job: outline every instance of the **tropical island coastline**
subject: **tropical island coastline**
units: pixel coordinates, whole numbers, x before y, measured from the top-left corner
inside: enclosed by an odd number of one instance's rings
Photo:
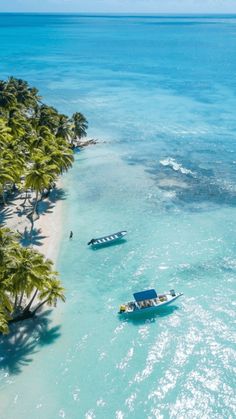
[[[9,333],[0,335],[1,419],[25,419],[27,415],[33,419],[72,418],[114,418],[118,419],[149,418],[235,418],[235,284],[236,262],[235,249],[236,175],[235,108],[236,104],[235,77],[236,57],[234,53],[236,20],[234,15],[187,15],[187,0],[179,1],[168,0],[170,13],[160,16],[157,11],[167,2],[152,1],[157,12],[147,17],[144,12],[151,7],[151,2],[138,1],[134,2],[102,1],[64,2],[64,13],[58,13],[59,0],[50,1],[51,13],[15,13],[35,8],[37,3],[13,0],[2,4],[13,12],[1,15],[1,80],[13,74],[38,86],[46,104],[71,117],[73,112],[80,111],[91,121],[85,143],[90,136],[107,142],[80,151],[75,149],[73,167],[55,181],[56,186],[39,194],[38,210],[41,218],[34,220],[31,247],[9,248],[9,264],[23,259],[23,253],[34,247],[51,259],[56,258],[56,266],[65,291],[66,303],[58,301],[57,308],[43,305],[32,318],[10,324]],[[32,223],[25,212],[31,211],[36,196],[34,191],[23,206],[26,196],[25,190],[9,190],[7,181],[5,191],[5,226],[15,225],[23,237],[16,236],[16,241],[28,240]],[[120,304],[133,300],[132,295],[151,289],[165,293],[172,288],[184,294],[177,304],[161,306],[159,312],[141,312],[142,316],[119,315]],[[87,244],[90,239],[104,237],[124,229],[129,230],[125,243],[94,248]],[[95,6],[108,10],[115,3],[127,8],[129,3],[129,15],[94,13]],[[209,1],[204,3],[206,14],[208,7],[226,9],[229,2]],[[91,14],[72,13],[77,8],[86,8],[91,2]],[[135,8],[142,3],[143,13],[135,16]],[[12,128],[18,116],[12,111],[10,116]],[[43,301],[36,297],[30,311]],[[12,158],[12,165],[19,158],[20,150]],[[46,2],[38,2],[37,6],[46,9]],[[190,2],[197,9],[203,2]],[[53,247],[60,242],[59,252]],[[8,126],[9,116],[3,116]],[[24,237],[25,223],[28,231]]]
[[[60,236],[61,214],[61,202],[64,197],[60,176],[72,166],[73,160],[73,149],[82,144],[88,145],[96,140],[85,140],[88,124],[86,118],[79,112],[74,113],[71,118],[59,113],[56,109],[43,103],[36,88],[31,88],[26,81],[11,77],[6,81],[0,81],[0,192],[1,196],[0,213],[0,333],[9,333],[9,324],[15,322],[34,317],[44,305],[55,306],[58,300],[65,301],[64,289],[53,265],[56,260]]]

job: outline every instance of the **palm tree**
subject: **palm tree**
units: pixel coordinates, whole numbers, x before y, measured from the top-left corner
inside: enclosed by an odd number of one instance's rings
[[[38,310],[45,304],[49,305],[50,306],[56,306],[57,300],[61,300],[61,301],[65,302],[64,288],[61,285],[60,281],[55,278],[54,278],[49,281],[48,282],[44,290],[40,292],[39,297],[39,299],[43,301],[34,309],[33,314],[34,316]]]
[[[67,145],[61,140],[61,142],[57,144],[57,146],[52,148],[50,154],[49,154],[51,161],[51,163],[54,163],[57,167],[57,174],[61,174],[65,171],[66,171],[71,167],[74,160],[73,153],[71,149],[69,149]]]
[[[22,308],[22,304],[24,297],[27,299],[31,298],[23,310],[24,315],[29,312],[31,306],[39,290],[43,290],[46,282],[56,273],[52,271],[52,262],[44,259],[43,255],[30,248],[24,248],[19,246],[15,250],[15,254],[12,258],[12,262],[10,262],[9,267],[10,278],[9,289],[14,297],[15,298],[14,309],[18,311]]]
[[[52,133],[56,134],[58,128],[59,122],[59,115],[56,109],[52,107],[51,107],[44,104],[40,107],[39,121],[38,119],[38,126],[45,126],[49,128]]]
[[[4,267],[4,263],[8,262],[12,256],[12,252],[15,248],[16,241],[17,237],[18,236],[9,229],[10,228],[4,227],[0,227],[0,267]]]
[[[21,79],[17,79],[13,77],[8,78],[7,86],[7,90],[12,93],[15,97],[18,104],[22,105],[27,108],[31,108],[30,109],[35,107],[40,98],[38,95],[38,90],[34,88],[30,88],[27,82]]]
[[[7,83],[3,81],[0,81],[0,108],[1,114],[6,115],[7,112],[11,107],[16,105],[16,100],[15,96],[12,92],[8,91],[7,87]]]
[[[12,139],[11,130],[7,125],[6,120],[0,118],[0,153],[3,148],[7,146],[7,145]]]
[[[2,195],[4,205],[6,205],[5,191],[12,188],[14,184],[20,181],[20,177],[22,174],[24,166],[24,162],[22,157],[20,155],[14,156],[14,153],[6,148],[0,154],[0,192]]]
[[[58,125],[56,135],[56,137],[60,137],[64,139],[69,142],[70,142],[73,135],[71,123],[68,117],[62,114],[60,114],[59,117]]]
[[[55,135],[51,132],[49,128],[45,126],[41,126],[36,130],[38,131],[34,131],[34,134],[29,142],[29,146],[28,146],[31,153],[35,154],[35,152],[43,152],[46,156],[48,153],[48,148],[52,143],[55,148]]]
[[[8,322],[10,318],[9,319],[9,315],[8,317],[6,313],[1,307],[0,310],[0,333],[7,334],[9,331]]]
[[[6,270],[6,266],[4,265],[0,267],[0,311],[2,314],[4,313],[8,315],[10,315],[10,314],[12,310],[12,302],[11,302],[9,290],[7,284],[8,277],[8,273]]]
[[[11,319],[10,314],[13,308],[8,287],[8,281],[10,277],[8,268],[15,248],[16,235],[7,228],[0,228],[0,332],[4,333],[8,333],[8,321]]]
[[[19,108],[15,107],[9,110],[8,119],[8,125],[11,130],[11,134],[17,139],[21,139],[25,134],[27,129],[28,131],[29,129],[29,125],[27,120],[25,116],[20,112]]]
[[[15,179],[12,170],[11,166],[9,166],[9,160],[7,159],[4,160],[4,158],[0,157],[0,193],[1,193],[4,206],[6,206],[7,205],[5,193],[6,191],[6,187],[7,183],[13,184]]]
[[[43,153],[38,151],[38,153],[34,156],[33,161],[25,177],[25,186],[27,190],[29,188],[34,190],[36,194],[32,212],[29,216],[31,223],[31,234],[34,226],[34,217],[36,213],[38,219],[38,212],[37,207],[39,198],[39,194],[42,193],[45,188],[49,188],[51,183],[55,180],[56,176],[57,166],[51,163],[49,157],[45,157]]]
[[[72,118],[74,137],[75,139],[78,138],[80,139],[87,136],[87,132],[86,131],[88,127],[88,123],[86,119],[82,113],[77,112],[73,114]]]
[[[17,240],[17,235],[13,233],[7,228],[0,228],[0,332],[8,333],[8,323],[15,322],[34,316],[39,309],[45,304],[51,305],[59,299],[65,302],[64,291],[59,280],[57,279],[58,273],[53,270],[53,263],[38,252],[31,248],[23,248]],[[31,311],[31,307],[38,294],[38,302],[35,308]]]

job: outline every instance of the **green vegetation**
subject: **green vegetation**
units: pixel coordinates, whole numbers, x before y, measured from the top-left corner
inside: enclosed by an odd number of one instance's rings
[[[36,193],[35,201],[30,214],[33,228],[34,217],[37,212],[37,206],[39,197],[46,190],[50,191],[57,177],[71,166],[73,161],[73,154],[72,149],[77,140],[85,136],[88,124],[84,116],[80,113],[74,113],[71,119],[65,115],[61,114],[54,108],[46,105],[42,103],[37,89],[29,87],[27,82],[10,77],[8,81],[0,81],[0,195],[5,206],[7,202],[6,197],[8,192],[17,187],[22,190],[32,189]]]
[[[31,208],[27,215],[31,223],[31,235],[33,230],[35,220],[39,217],[38,204],[50,191],[59,175],[70,168],[73,162],[73,153],[72,149],[77,140],[85,136],[88,124],[84,116],[77,112],[70,118],[60,113],[54,108],[42,103],[37,89],[30,87],[27,82],[10,77],[7,81],[0,81],[0,201],[0,205],[6,206],[9,193],[17,192],[25,192],[27,200],[29,189],[33,198],[30,202]],[[19,243],[16,236],[8,230],[0,227],[0,331],[7,332],[9,322],[33,316],[43,304],[53,304],[58,298],[64,300],[63,290],[56,274],[52,269],[52,262],[45,260],[43,256],[31,248],[23,248]],[[30,310],[36,298],[39,303],[34,310]]]
[[[38,252],[31,248],[25,248],[21,246],[17,240],[17,236],[6,228],[1,228],[0,231],[0,332],[7,333],[9,323],[33,317],[44,304],[55,305],[58,299],[65,301],[64,290],[60,282],[57,277],[57,272],[53,271],[52,262],[46,259]],[[30,308],[34,305],[37,296],[37,302],[33,309]]]

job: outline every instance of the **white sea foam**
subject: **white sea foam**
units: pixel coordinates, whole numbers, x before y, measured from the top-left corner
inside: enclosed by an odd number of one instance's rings
[[[138,332],[138,333],[141,337],[141,339],[146,339],[149,335],[149,327],[147,326],[143,326],[142,328],[141,326]]]
[[[96,417],[94,413],[94,410],[93,409],[89,410],[89,411],[85,413],[85,419],[94,419]]]
[[[74,401],[79,401],[80,389],[76,387],[73,392],[73,397]]]
[[[160,264],[158,268],[161,270],[165,270],[169,269],[169,267],[165,265],[162,264],[161,266]]]
[[[132,393],[130,397],[126,399],[125,404],[128,406],[129,410],[129,411],[133,411],[134,409],[134,403],[137,397],[137,394],[136,393]]]
[[[106,402],[101,398],[99,400],[98,399],[96,403],[98,407],[101,406],[103,406],[101,407],[105,406]]]
[[[175,364],[178,366],[182,366],[186,363],[190,356],[193,352],[195,346],[200,342],[201,338],[200,334],[196,328],[190,328],[186,337],[185,340],[181,340],[177,345],[175,357]]]
[[[163,192],[163,198],[166,199],[171,199],[169,200],[174,199],[176,198],[176,192],[174,191],[169,191],[167,192]]]
[[[134,378],[135,383],[139,383],[141,382],[150,376],[153,371],[155,364],[159,362],[162,358],[167,346],[169,341],[169,337],[167,332],[163,332],[165,333],[160,334],[158,338],[150,349],[146,359],[146,364],[143,370],[138,372],[137,373]]]
[[[160,380],[158,384],[157,388],[148,395],[148,399],[155,399],[156,397],[157,400],[164,399],[164,398],[168,392],[175,388],[176,384],[177,381],[181,373],[175,368],[173,368],[166,371],[164,375]]]
[[[115,418],[116,416],[116,419],[123,419],[124,417],[124,415],[122,411],[116,411],[115,415],[116,414]]]
[[[175,171],[182,173],[182,174],[195,176],[194,172],[191,171],[191,170],[184,167],[180,163],[176,162],[176,160],[172,158],[169,157],[163,160],[160,160],[160,164],[163,166],[169,167],[171,168]]]
[[[120,369],[125,369],[129,362],[132,358],[134,353],[134,348],[130,348],[128,351],[128,352],[124,358],[122,359],[120,363],[115,366]]]

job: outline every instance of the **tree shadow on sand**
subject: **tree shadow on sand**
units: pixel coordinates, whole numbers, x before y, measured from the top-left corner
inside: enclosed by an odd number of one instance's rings
[[[1,206],[0,207],[0,225],[5,223],[8,219],[12,218],[13,214],[13,212],[12,208]]]
[[[44,199],[38,202],[38,217],[48,213],[52,213],[54,208],[57,201],[64,200],[66,199],[66,195],[65,191],[61,188],[55,188],[51,190],[49,196],[48,194],[47,199]]]
[[[31,237],[29,232],[26,228],[24,231],[24,233],[22,233],[20,238],[20,242],[22,246],[27,247],[30,245],[38,246],[42,246],[44,239],[48,236],[43,235],[41,229],[38,229],[34,228],[32,232]]]
[[[52,213],[55,206],[51,201],[47,200],[48,201],[44,200],[46,201],[42,200],[44,201],[40,201],[38,205],[38,215],[40,216],[47,213]]]
[[[66,198],[66,194],[64,190],[65,189],[59,188],[55,188],[53,189],[52,189],[48,197],[48,199],[51,203],[55,203],[60,200],[65,200]]]
[[[49,197],[48,195],[46,199],[39,201],[37,214],[34,221],[37,221],[40,217],[53,212],[55,206],[57,201],[66,199],[66,194],[62,188],[55,188],[50,191]],[[25,227],[24,232],[20,232],[21,237],[19,242],[25,247],[32,245],[37,246],[42,246],[44,241],[47,236],[43,235],[41,229],[33,228],[31,235],[29,230]],[[20,215],[22,214],[26,215],[29,220],[32,212],[32,206],[31,206],[19,211]]]
[[[12,375],[19,374],[25,366],[29,365],[33,360],[33,355],[39,351],[41,347],[53,344],[60,336],[60,325],[56,326],[50,327],[51,320],[49,320],[48,316],[52,310],[49,310],[34,318],[26,320],[20,323],[11,325],[9,334],[5,336],[0,334],[0,351],[1,355],[0,360],[0,368]]]

